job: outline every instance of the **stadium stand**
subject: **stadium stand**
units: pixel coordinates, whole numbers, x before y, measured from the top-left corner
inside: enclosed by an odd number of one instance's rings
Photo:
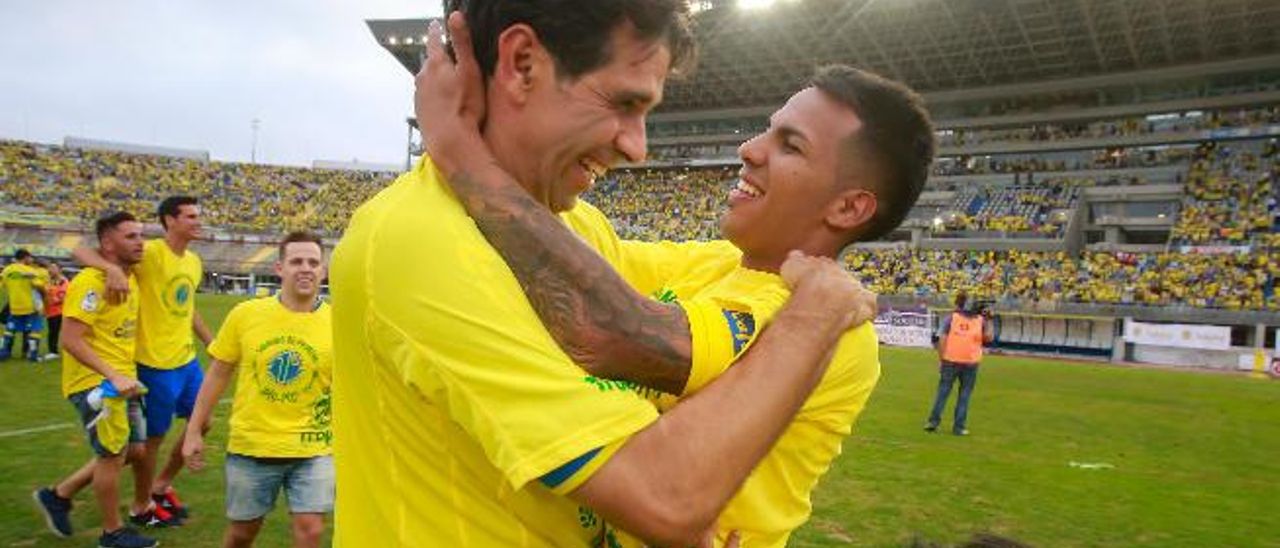
[[[114,151],[81,149],[12,141],[0,141],[0,191],[8,205],[25,207],[86,222],[108,209],[120,209],[149,215],[161,197],[172,194],[192,194],[201,198],[206,223],[223,229],[250,232],[276,232],[289,227],[309,227],[334,235],[344,227],[354,207],[390,181],[394,174],[384,173],[216,162]]]

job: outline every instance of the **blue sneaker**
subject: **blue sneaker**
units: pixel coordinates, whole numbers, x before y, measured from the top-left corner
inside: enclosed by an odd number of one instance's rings
[[[58,537],[67,538],[72,536],[73,532],[69,516],[72,506],[72,500],[59,497],[52,488],[44,487],[33,492],[32,496],[45,519],[50,531]]]
[[[141,535],[133,529],[128,527],[123,527],[109,533],[105,532],[101,535],[98,542],[99,548],[153,548],[159,545],[156,540]]]

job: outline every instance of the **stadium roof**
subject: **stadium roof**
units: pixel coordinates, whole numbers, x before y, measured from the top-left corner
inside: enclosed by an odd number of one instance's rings
[[[812,74],[814,67],[831,63],[849,63],[901,80],[922,91],[963,89],[1142,70],[1280,53],[1280,2],[1273,0],[777,0],[767,7],[746,9],[740,0],[702,0],[695,22],[701,55],[697,72],[689,80],[669,82],[661,111],[670,112],[780,104]],[[425,20],[369,21],[374,36],[412,72],[417,71]]]

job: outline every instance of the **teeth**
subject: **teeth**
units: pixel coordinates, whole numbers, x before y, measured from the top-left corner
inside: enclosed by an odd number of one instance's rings
[[[736,189],[753,197],[759,197],[764,193],[761,189],[745,181],[740,179],[736,185]]]
[[[587,171],[593,181],[603,175],[608,169],[607,167],[592,160],[589,157],[580,161],[580,165]]]

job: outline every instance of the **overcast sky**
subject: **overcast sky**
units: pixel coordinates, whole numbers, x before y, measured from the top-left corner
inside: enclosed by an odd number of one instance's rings
[[[440,15],[440,0],[0,0],[0,137],[60,144],[67,135],[135,143],[207,150],[216,161],[249,161],[252,141],[251,120],[259,118],[258,161],[308,166],[314,159],[392,163],[404,163],[405,117],[411,114],[412,76],[377,44],[364,21],[370,18],[413,18]]]

